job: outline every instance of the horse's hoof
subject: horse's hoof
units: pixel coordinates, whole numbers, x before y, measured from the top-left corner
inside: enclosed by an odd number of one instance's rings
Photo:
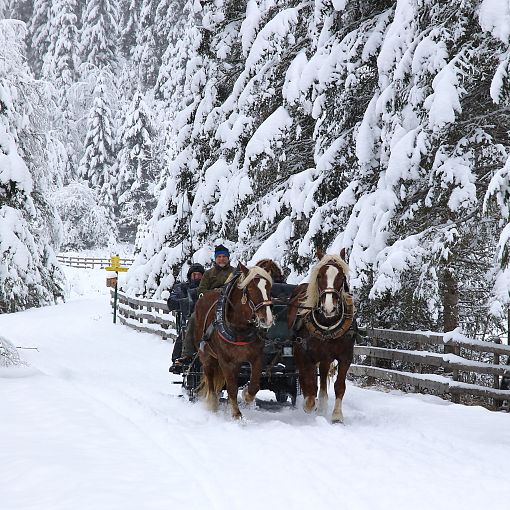
[[[242,397],[244,401],[247,405],[249,405],[253,403],[255,399],[255,396],[253,396],[249,393],[247,389],[244,389],[242,392]]]
[[[316,410],[316,400],[317,399],[308,397],[309,398],[305,398],[304,404],[303,407],[304,411],[309,414]]]
[[[343,426],[344,422],[343,417],[342,418],[338,418],[332,418],[331,423],[334,424],[342,424]]]
[[[317,407],[317,413],[320,415],[326,415],[328,410],[328,406],[326,401],[325,405],[324,403],[319,403],[319,405]]]

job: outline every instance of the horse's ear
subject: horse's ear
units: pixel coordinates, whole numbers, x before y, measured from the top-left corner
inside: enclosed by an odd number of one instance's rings
[[[239,262],[238,265],[238,271],[242,272],[245,276],[248,274],[249,270],[242,262]]]
[[[324,253],[321,248],[317,248],[316,251],[316,255],[318,260],[320,260],[324,257]]]
[[[346,261],[346,249],[344,248],[342,248],[340,252],[340,256],[342,260]]]

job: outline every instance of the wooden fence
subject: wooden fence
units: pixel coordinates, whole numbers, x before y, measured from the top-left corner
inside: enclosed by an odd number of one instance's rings
[[[376,329],[362,329],[363,342],[354,347],[355,360],[349,370],[349,376],[359,377],[366,376],[369,384],[374,384],[376,380],[386,381],[406,391],[418,391],[430,393],[462,403],[478,403],[490,408],[499,408],[503,405],[508,408],[510,401],[510,390],[500,390],[502,377],[510,378],[510,346],[494,342],[485,342],[447,334]],[[131,297],[119,291],[117,316],[120,322],[138,331],[156,334],[165,339],[175,339],[175,324],[173,315],[169,313],[165,302]],[[112,301],[113,306],[113,289],[111,289]]]
[[[348,372],[352,376],[369,376],[369,384],[375,379],[388,381],[406,389],[428,392],[444,397],[450,395],[453,402],[472,403],[481,403],[491,408],[499,408],[504,402],[507,407],[510,400],[510,390],[501,390],[501,377],[510,377],[510,367],[507,363],[510,355],[510,346],[494,342],[487,342],[469,339],[458,335],[434,333],[426,333],[376,329],[367,329],[359,331],[364,335],[366,345],[355,345],[355,361]]]
[[[94,267],[105,268],[110,266],[111,260],[107,257],[92,257],[74,256],[62,254],[57,255],[57,260],[61,263],[67,266],[78,268],[96,268]],[[132,265],[134,259],[129,257],[121,257],[120,260],[121,266],[128,267]]]
[[[155,334],[160,336],[165,340],[169,339],[174,340],[176,336],[174,316],[169,311],[165,301],[151,300],[131,297],[118,290],[117,317],[119,322],[138,331]],[[113,301],[114,289],[111,289],[111,304],[113,308]]]

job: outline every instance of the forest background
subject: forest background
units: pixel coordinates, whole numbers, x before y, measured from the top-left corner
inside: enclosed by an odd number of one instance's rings
[[[230,1],[138,0],[0,0],[0,312],[7,312],[51,303],[63,295],[63,275],[54,254],[59,251],[115,246],[120,241],[134,242],[137,255],[125,288],[132,294],[161,297],[191,261],[208,262],[215,242],[227,244],[237,260],[251,261],[270,255],[288,269],[290,282],[305,277],[318,247],[333,253],[347,247],[360,321],[376,326],[409,329],[452,330],[459,325],[467,335],[482,338],[505,331],[509,297],[510,127],[509,119],[510,7],[508,0],[398,0]]]

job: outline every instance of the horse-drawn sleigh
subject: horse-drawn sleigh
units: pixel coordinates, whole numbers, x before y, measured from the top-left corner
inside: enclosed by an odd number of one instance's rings
[[[192,400],[200,396],[205,400],[211,410],[216,410],[219,403],[219,394],[226,388],[233,418],[241,418],[237,397],[239,387],[243,387],[243,399],[248,403],[253,402],[259,389],[271,389],[281,404],[289,399],[295,405],[298,392],[298,380],[303,393],[305,411],[312,412],[316,407],[317,385],[317,366],[320,378],[318,409],[325,413],[327,408],[327,381],[332,362],[337,361],[337,378],[335,384],[335,405],[332,416],[332,422],[343,422],[341,402],[345,391],[345,376],[352,360],[354,337],[351,327],[353,320],[353,306],[347,283],[348,267],[342,256],[320,254],[320,260],[311,271],[309,284],[293,285],[272,282],[277,265],[267,259],[249,269],[240,263],[234,278],[223,288],[207,292],[195,304],[196,321],[195,334],[197,353],[192,363],[183,374],[183,387]]]

